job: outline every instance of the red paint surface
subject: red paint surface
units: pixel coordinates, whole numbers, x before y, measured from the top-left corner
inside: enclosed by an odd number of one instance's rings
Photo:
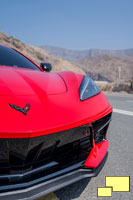
[[[88,158],[87,159],[84,165],[85,165],[86,168],[96,168],[100,163],[103,159],[105,155],[107,152],[108,147],[109,145],[109,141],[107,140],[104,141],[98,144],[96,144],[93,142],[94,145],[93,148],[92,148]]]

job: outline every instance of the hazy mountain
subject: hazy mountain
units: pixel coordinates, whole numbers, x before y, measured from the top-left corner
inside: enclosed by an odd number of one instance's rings
[[[84,58],[77,61],[77,65],[83,69],[88,75],[91,70],[92,74],[94,71],[97,75],[98,73],[105,77],[110,81],[117,81],[118,79],[118,70],[120,67],[120,78],[123,80],[129,80],[133,79],[133,56],[123,56],[119,57],[110,55],[97,55],[99,56],[94,56],[92,57],[88,56]]]
[[[78,50],[73,50],[57,47],[51,46],[47,46],[43,45],[45,46],[40,46],[41,48],[45,50],[52,55],[56,57],[57,57],[68,60],[68,61],[75,62],[77,60],[83,59],[84,58],[88,56],[91,57],[101,55],[105,55],[105,54],[107,55],[120,57],[125,56],[129,56],[133,55],[133,47],[132,49],[116,50],[108,50],[96,49],[80,50],[82,51]]]
[[[133,49],[117,50],[107,50],[93,49],[81,51],[77,51],[66,49],[56,47],[48,46],[42,46],[40,47],[46,50],[46,51],[52,55],[66,59],[75,64],[79,67],[84,70],[86,74],[87,74],[95,80],[103,80],[114,81],[118,80],[118,67],[121,67],[120,78],[124,80],[133,79]]]

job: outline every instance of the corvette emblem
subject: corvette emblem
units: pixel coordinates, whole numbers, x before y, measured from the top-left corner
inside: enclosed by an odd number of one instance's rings
[[[21,112],[25,115],[26,115],[31,106],[32,105],[28,104],[23,108],[17,106],[13,104],[9,104],[10,106],[16,110]]]

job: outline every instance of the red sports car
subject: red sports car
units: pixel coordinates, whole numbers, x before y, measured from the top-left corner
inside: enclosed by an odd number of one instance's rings
[[[41,63],[41,68],[28,58],[16,50],[2,45],[0,45],[0,134],[0,199],[4,200],[7,199],[13,200],[20,199],[33,199],[58,189],[86,177],[92,177],[97,175],[106,161],[109,143],[107,137],[107,130],[111,119],[112,107],[92,79],[87,76],[68,71],[53,73],[49,73],[51,66],[49,63]]]

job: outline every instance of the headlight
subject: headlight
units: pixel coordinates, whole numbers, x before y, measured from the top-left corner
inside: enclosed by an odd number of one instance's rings
[[[100,93],[100,89],[98,87],[92,79],[86,76],[85,75],[81,83],[79,90],[80,100],[82,101],[94,96]]]

